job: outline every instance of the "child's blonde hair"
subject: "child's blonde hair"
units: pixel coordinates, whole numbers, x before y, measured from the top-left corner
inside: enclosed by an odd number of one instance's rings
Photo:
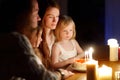
[[[65,15],[61,15],[63,16],[60,16],[58,23],[55,30],[56,41],[60,41],[61,40],[60,35],[60,31],[65,28],[70,24],[73,26],[73,35],[71,39],[74,39],[76,36],[75,24],[73,20],[70,16]]]

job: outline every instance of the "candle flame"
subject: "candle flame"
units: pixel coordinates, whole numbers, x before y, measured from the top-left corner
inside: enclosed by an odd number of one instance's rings
[[[89,51],[89,56],[91,61],[92,60],[92,56],[93,52],[94,51],[92,47],[90,47],[88,51]]]
[[[94,53],[92,52],[94,51],[92,47],[90,47],[89,50],[90,53]]]

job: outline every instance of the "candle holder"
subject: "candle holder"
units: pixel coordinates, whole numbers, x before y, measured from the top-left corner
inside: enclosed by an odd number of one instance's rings
[[[108,42],[110,54],[109,52],[110,55],[109,58],[110,61],[118,61],[118,49],[119,45],[116,39],[109,39]]]
[[[97,73],[97,71],[96,73],[98,66],[98,61],[93,60],[89,60],[87,63],[86,68],[87,66],[87,80],[97,80],[97,75],[96,77]]]

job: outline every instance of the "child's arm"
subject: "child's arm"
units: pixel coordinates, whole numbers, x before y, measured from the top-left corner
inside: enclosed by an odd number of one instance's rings
[[[76,48],[78,55],[77,57],[82,58],[85,56],[84,52],[80,45],[79,44],[75,39],[74,42],[76,46]]]
[[[52,57],[51,55],[52,59],[52,66],[56,69],[63,67],[74,62],[74,58],[70,58],[70,59],[62,61],[63,62],[59,62],[60,49],[59,48],[56,44],[54,44],[52,50]]]

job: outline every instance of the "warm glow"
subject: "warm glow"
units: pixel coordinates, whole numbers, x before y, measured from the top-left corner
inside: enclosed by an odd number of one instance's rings
[[[94,60],[90,60],[86,63],[89,64],[93,64],[98,65],[98,61]]]
[[[89,56],[90,60],[94,59],[92,57],[93,51],[94,51],[92,47],[90,47],[88,53],[89,51]]]
[[[92,60],[93,58],[92,57],[93,51],[94,51],[92,47],[91,47],[86,51],[85,52],[85,60]]]
[[[117,40],[112,38],[113,39],[108,39],[108,45],[113,46],[119,45],[118,44]]]
[[[118,61],[118,49],[119,45],[117,40],[112,38],[113,39],[108,39],[109,51],[110,56],[109,57],[110,61]]]
[[[98,80],[112,80],[112,68],[105,65],[104,65],[98,69]]]

